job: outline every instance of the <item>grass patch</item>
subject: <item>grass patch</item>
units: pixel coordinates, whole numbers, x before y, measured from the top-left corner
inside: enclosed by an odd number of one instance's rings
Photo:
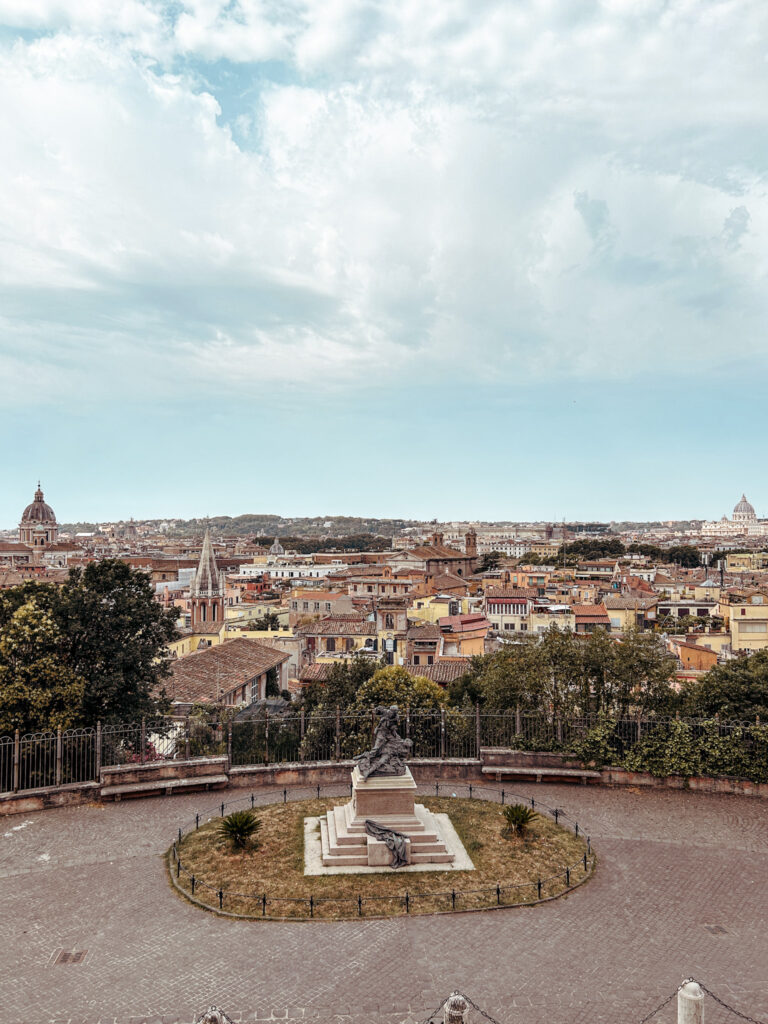
[[[310,896],[314,898],[314,917],[329,918],[406,914],[405,893],[409,894],[409,912],[419,914],[531,902],[539,898],[537,879],[542,879],[541,898],[557,895],[566,889],[565,868],[571,866],[570,885],[580,882],[592,869],[591,861],[585,873],[582,861],[587,844],[545,815],[538,815],[524,837],[506,838],[506,824],[501,806],[487,801],[445,798],[427,798],[422,801],[435,813],[448,813],[477,870],[402,874],[392,870],[362,875],[304,876],[304,818],[323,815],[328,808],[348,801],[339,798],[270,805],[256,809],[261,822],[258,849],[235,850],[216,833],[221,819],[215,818],[183,837],[180,853],[184,869],[177,882],[191,894],[191,875],[196,876],[195,898],[218,909],[218,889],[225,891],[224,911],[258,917],[262,916],[262,896],[267,894],[266,917],[308,917]]]

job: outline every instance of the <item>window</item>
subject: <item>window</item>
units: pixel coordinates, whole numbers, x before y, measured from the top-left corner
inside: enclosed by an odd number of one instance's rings
[[[413,660],[414,665],[420,665],[420,656],[418,655],[414,655]]]
[[[394,629],[394,619],[392,613],[386,613],[385,618],[385,629]]]
[[[372,593],[373,591],[373,587],[372,585],[368,585],[367,587],[367,591],[368,593]]]
[[[331,609],[331,602],[325,602],[325,610],[330,611]]]
[[[764,622],[745,622],[740,624],[739,629],[740,633],[766,633],[768,630],[768,623]]]
[[[302,606],[304,611],[307,611],[309,608],[309,603],[308,601],[304,601]]]
[[[319,611],[320,607],[320,602],[315,601],[313,605],[313,610],[318,611]]]
[[[326,639],[326,650],[329,652],[335,652],[336,648],[336,642],[335,638],[331,637]]]
[[[428,655],[427,658],[427,663],[428,665],[432,665],[434,661],[434,657],[432,655]]]
[[[521,623],[521,630],[523,631],[527,631],[528,629],[528,624],[526,623]]]
[[[515,629],[515,623],[513,622],[509,622],[505,623],[505,630],[510,631],[514,631]]]

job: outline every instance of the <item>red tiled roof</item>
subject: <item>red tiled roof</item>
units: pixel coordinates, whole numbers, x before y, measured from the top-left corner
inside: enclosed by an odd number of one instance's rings
[[[466,673],[470,667],[470,660],[463,658],[455,659],[441,659],[431,665],[418,665],[411,663],[406,665],[407,671],[414,676],[421,676],[442,685],[452,682]]]
[[[605,606],[601,604],[599,605],[573,605],[572,609],[576,617],[577,623],[594,622],[609,624],[610,620]]]
[[[244,638],[239,638],[217,646],[208,648],[190,655],[173,663],[170,677],[165,684],[168,695],[173,701],[210,703],[216,702],[261,674],[287,661],[290,655],[260,642]]]

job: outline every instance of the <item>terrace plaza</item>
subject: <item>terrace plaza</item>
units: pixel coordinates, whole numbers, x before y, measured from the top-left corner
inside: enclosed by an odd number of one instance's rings
[[[198,909],[173,894],[162,857],[179,825],[215,806],[217,795],[208,793],[57,809],[3,818],[1,852],[3,942],[0,946],[0,1017],[4,1024],[190,1022],[214,1003],[238,1021],[388,1022],[421,1021],[454,989],[462,991],[503,1024],[638,1023],[688,976],[694,976],[731,1005],[761,1020],[768,1019],[768,815],[764,801],[669,791],[612,790],[598,786],[522,785],[517,790],[577,817],[590,832],[599,859],[595,878],[567,897],[539,907],[382,920],[273,922],[231,920]],[[737,1019],[709,1000],[706,1024]],[[61,951],[88,951],[80,964],[53,963]],[[653,1019],[669,1024],[675,1017],[673,1003]],[[271,802],[278,794],[260,791],[256,801]]]

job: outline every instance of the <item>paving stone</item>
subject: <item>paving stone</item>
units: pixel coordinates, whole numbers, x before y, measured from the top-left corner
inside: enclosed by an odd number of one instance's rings
[[[216,814],[216,801],[197,795],[125,801],[103,807],[61,808],[10,820],[19,830],[0,824],[3,939],[0,949],[0,1002],[3,1024],[124,1024],[173,1019],[188,1024],[212,1003],[243,1020],[312,1020],[314,1024],[420,1024],[452,989],[461,989],[502,1024],[589,1024],[639,1021],[691,974],[742,1011],[759,1019],[768,1019],[768,993],[763,982],[768,949],[768,810],[756,799],[675,792],[650,792],[543,785],[518,788],[521,796],[564,809],[578,819],[594,840],[599,860],[595,879],[566,898],[538,908],[379,921],[269,923],[229,921],[200,911],[173,895],[161,858],[181,824]],[[52,955],[58,950],[89,950],[83,964],[52,966]],[[736,1018],[707,999],[705,1024],[737,1024]],[[674,1003],[654,1019],[653,1024],[674,1024]],[[485,1024],[476,1014],[469,1024]],[[257,804],[272,798],[258,793]]]

